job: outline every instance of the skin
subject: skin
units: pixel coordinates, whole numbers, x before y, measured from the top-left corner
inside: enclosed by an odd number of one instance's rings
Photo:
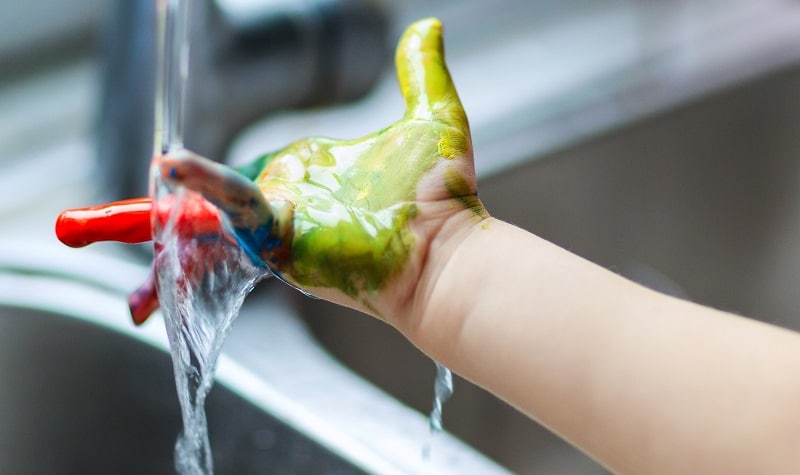
[[[531,234],[490,217],[477,197],[468,124],[444,63],[439,22],[429,19],[411,25],[398,45],[397,70],[407,109],[403,118],[379,132],[357,140],[306,139],[262,158],[237,172],[187,152],[157,159],[162,176],[197,193],[181,209],[172,210],[169,202],[149,203],[153,223],[161,223],[170,212],[177,213],[177,231],[185,236],[232,237],[221,226],[217,208],[229,217],[234,237],[257,263],[268,266],[290,283],[322,297],[385,319],[428,355],[509,402],[617,473],[702,473],[707,474],[800,473],[800,412],[796,409],[800,391],[800,334],[658,294],[597,266]],[[147,240],[151,218],[141,211],[146,199],[64,212],[57,223],[58,236],[68,244],[83,245],[98,240]],[[141,321],[158,305],[152,280],[137,290],[132,306],[135,321]]]
[[[627,280],[516,227],[490,217],[486,226],[477,225],[462,213],[451,218],[431,244],[431,259],[422,277],[416,302],[399,320],[399,330],[419,348],[460,375],[491,391],[568,441],[617,474],[800,474],[800,412],[797,408],[800,392],[800,334],[660,294]]]

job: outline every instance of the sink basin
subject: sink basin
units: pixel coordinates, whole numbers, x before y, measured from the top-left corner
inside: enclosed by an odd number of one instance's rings
[[[123,293],[115,291],[113,278],[99,283],[91,272],[67,277],[58,273],[80,271],[87,268],[53,259],[45,271],[35,268],[35,260],[22,257],[13,262],[0,258],[0,338],[0,454],[0,473],[174,474],[173,446],[182,423],[162,321],[138,331],[128,321]],[[272,412],[247,397],[229,381],[222,381],[210,394],[206,403],[216,474],[309,473],[365,473],[364,466],[327,447],[289,423],[280,413]],[[140,268],[110,259],[84,258],[83,266],[117,269],[133,278],[141,274]],[[28,269],[21,269],[19,262],[27,262]]]
[[[146,273],[147,268],[118,256],[90,249],[75,250],[47,243],[0,240],[0,388],[0,473],[173,474],[173,446],[182,425],[165,330],[159,313],[139,329],[130,322],[125,296]],[[294,291],[278,282],[266,283],[249,298],[231,332],[217,366],[216,382],[205,404],[216,474],[314,473],[446,474],[451,473],[506,474],[505,470],[450,435],[440,434],[429,442],[427,417],[406,407],[343,367],[319,346],[284,299]],[[426,459],[421,454],[426,443],[431,443],[432,455]]]
[[[181,423],[169,356],[165,352],[111,330],[50,312],[0,305],[0,380],[4,389],[0,398],[0,473],[57,473],[174,474],[173,445]],[[221,474],[306,473],[365,473],[361,469],[329,451],[224,386],[212,392],[206,401],[216,472]]]
[[[520,226],[600,264],[658,290],[795,329],[800,329],[800,200],[800,134],[796,133],[800,110],[800,68],[793,67],[759,77],[542,156],[536,156],[510,170],[480,179],[480,196],[492,215]],[[454,397],[444,406],[444,427],[515,472],[581,474],[606,473],[601,467],[487,393],[465,381],[456,380]],[[413,407],[425,412],[431,408],[433,364],[388,326],[323,302],[297,299],[302,313],[320,341],[348,366]]]

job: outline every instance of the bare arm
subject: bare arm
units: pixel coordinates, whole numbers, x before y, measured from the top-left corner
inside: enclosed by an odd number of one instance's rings
[[[683,301],[648,290],[509,224],[491,219],[479,223],[463,215],[452,220],[432,244],[430,259],[410,314],[396,321],[398,328],[425,352],[500,397],[570,441],[609,468],[620,473],[800,473],[800,336],[792,332]]]

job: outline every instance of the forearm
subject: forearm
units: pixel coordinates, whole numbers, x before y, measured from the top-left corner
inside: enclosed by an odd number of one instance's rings
[[[799,460],[795,446],[800,437],[800,413],[794,410],[800,395],[794,375],[800,373],[800,338],[791,332],[670,298],[641,287],[515,227],[491,219],[480,226],[467,226],[451,239],[434,242],[418,305],[418,319],[400,329],[421,349],[465,377],[490,390],[617,471],[631,473],[687,473],[773,472]]]

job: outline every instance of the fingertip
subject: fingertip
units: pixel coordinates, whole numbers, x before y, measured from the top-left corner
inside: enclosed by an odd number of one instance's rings
[[[160,307],[153,272],[142,285],[133,292],[131,294],[128,299],[129,308],[133,323],[137,326],[141,325]]]
[[[70,209],[64,211],[57,216],[55,224],[55,232],[57,237],[61,242],[70,247],[83,247],[89,244],[100,241],[116,241],[128,243],[138,243],[150,240],[151,235],[150,226],[150,218],[151,202],[149,198],[138,198],[110,203],[105,205]]]
[[[180,180],[191,172],[190,167],[199,168],[203,163],[203,161],[211,161],[188,150],[183,149],[165,155],[159,156],[155,162],[163,178],[169,180]]]
[[[77,248],[84,247],[90,243],[78,238],[80,234],[78,228],[78,224],[74,218],[74,210],[65,210],[57,216],[55,224],[55,234],[60,242],[70,247]]]
[[[175,181],[179,179],[179,173],[177,159],[170,157],[165,156],[160,159],[157,164],[160,174],[163,179],[171,181]]]
[[[398,60],[404,60],[403,56],[415,53],[421,53],[425,52],[443,54],[442,25],[440,20],[434,17],[430,17],[415,22],[408,26],[401,37],[398,45],[397,54]]]

